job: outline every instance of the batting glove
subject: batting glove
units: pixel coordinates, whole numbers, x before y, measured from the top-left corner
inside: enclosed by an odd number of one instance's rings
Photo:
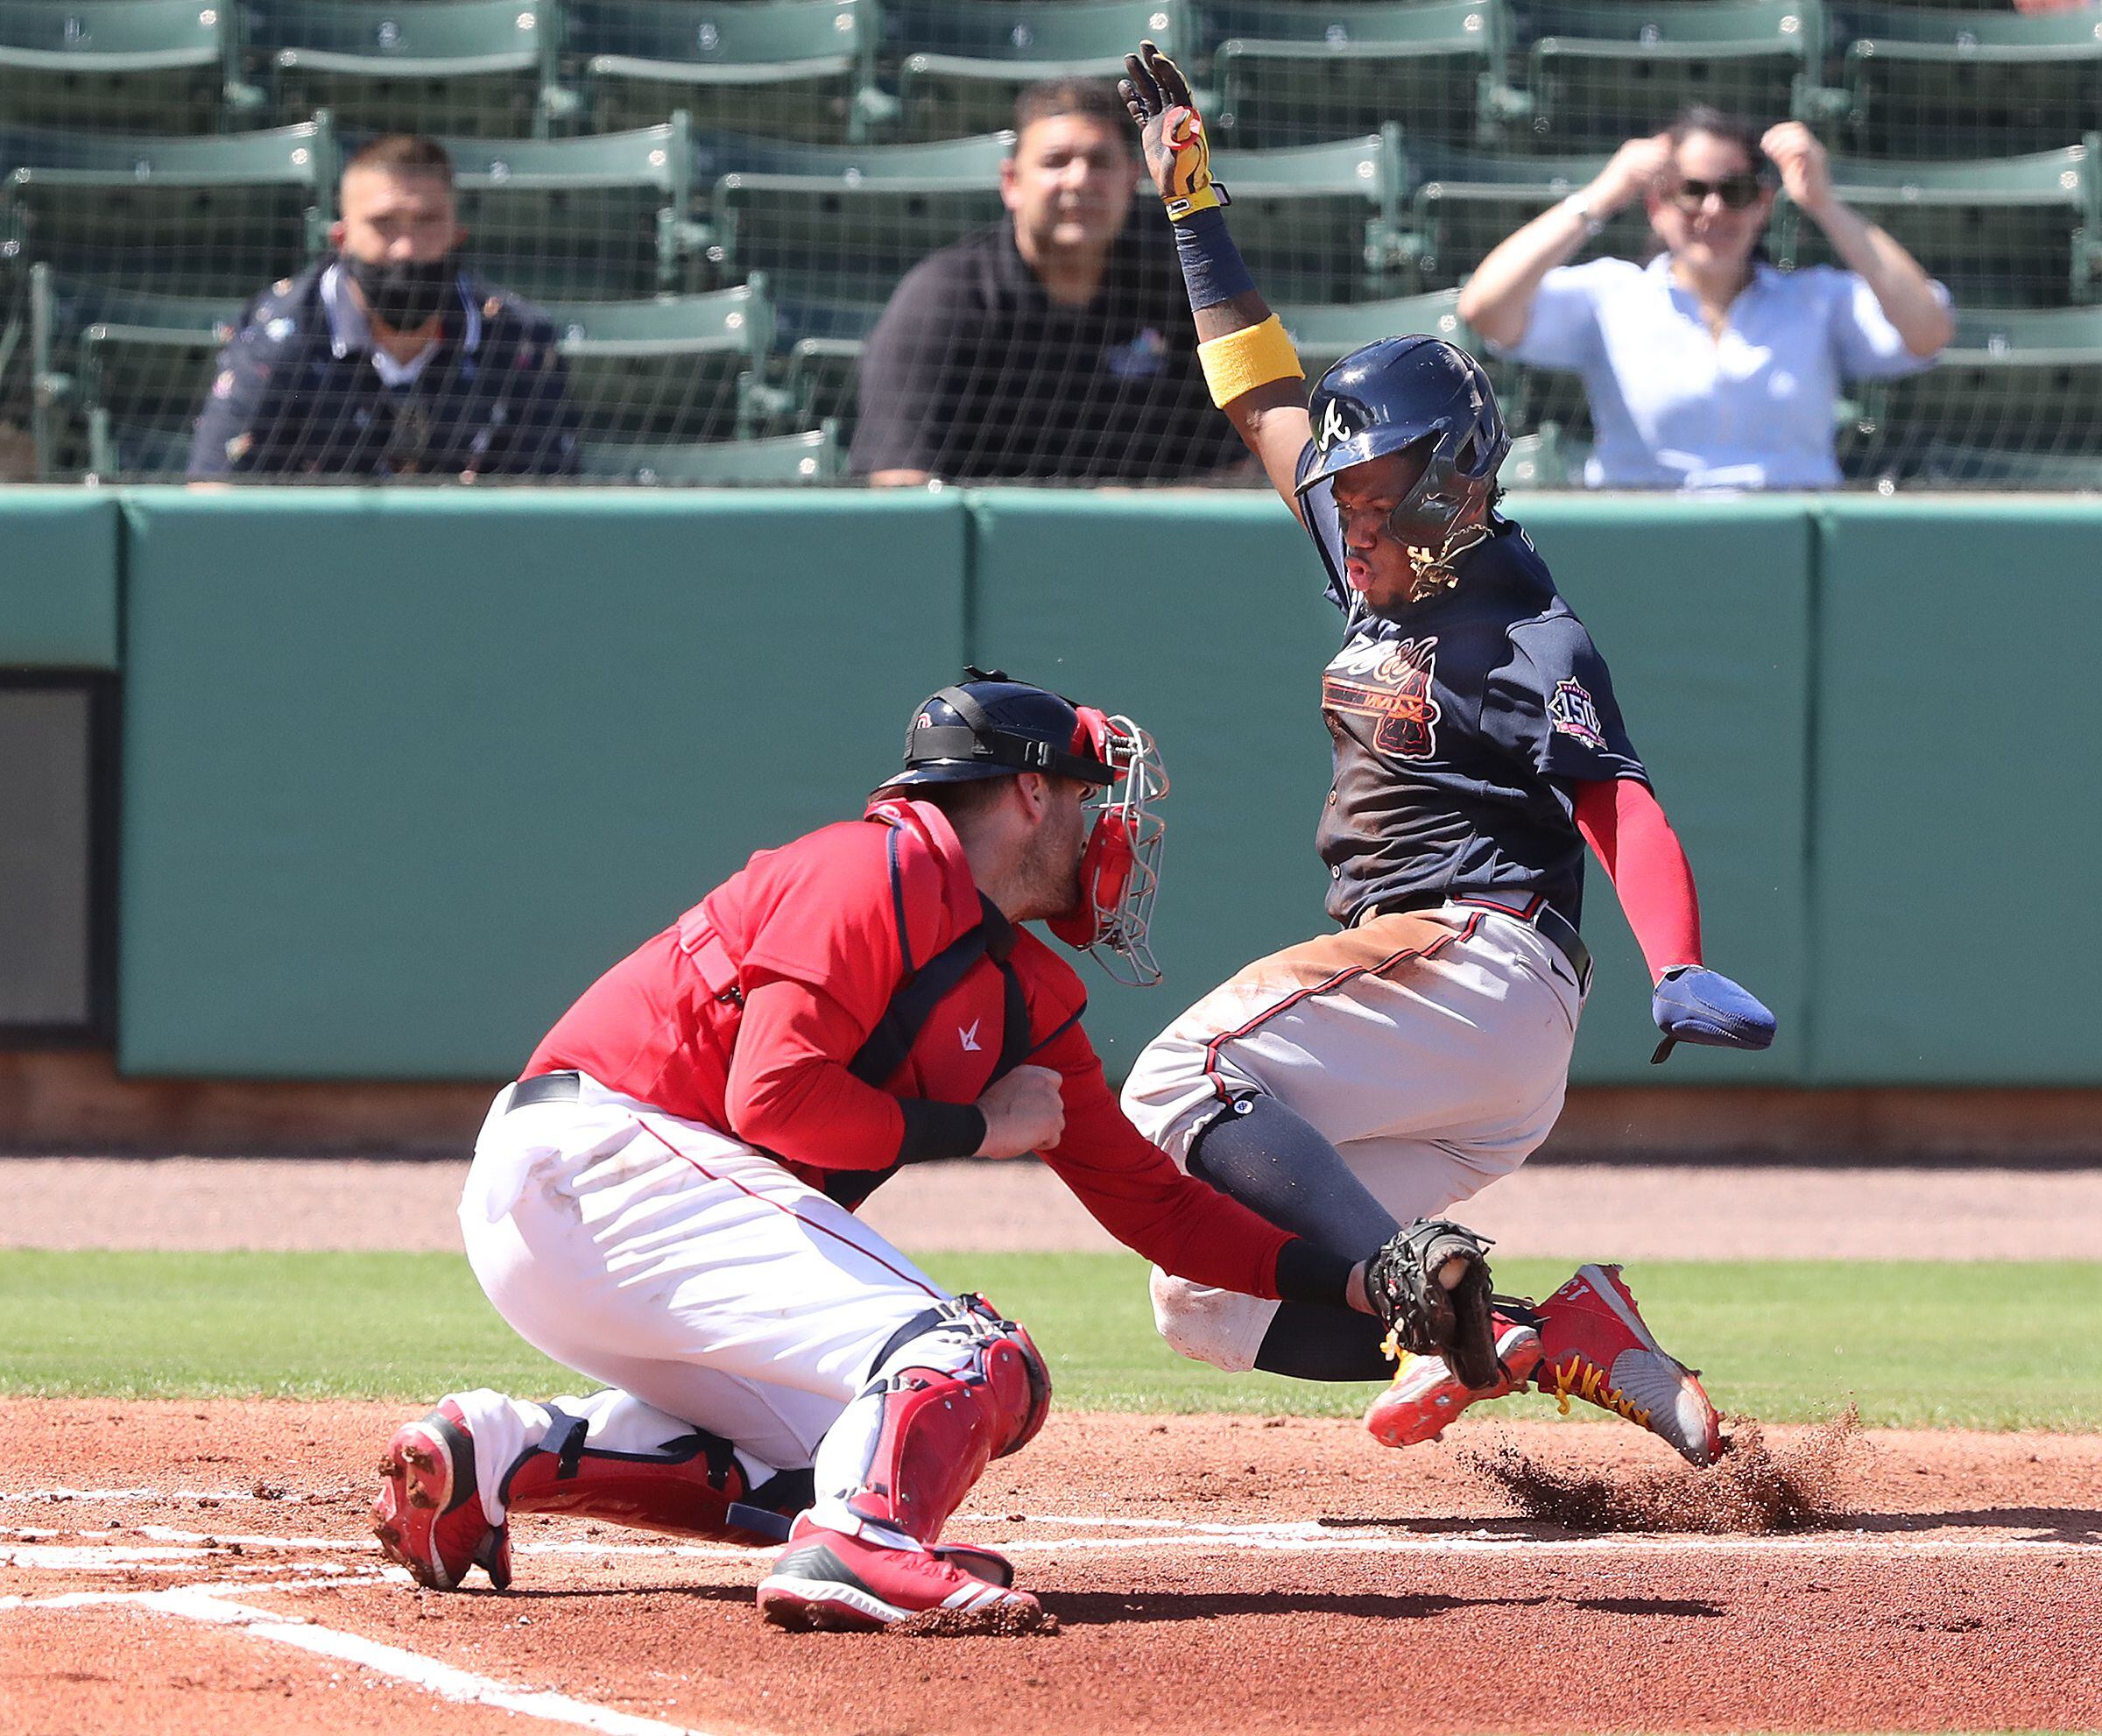
[[[1677,1042],[1760,1051],[1771,1046],[1777,1025],[1773,1013],[1742,986],[1719,973],[1699,966],[1679,966],[1667,971],[1653,993],[1652,1019],[1665,1035],[1652,1057],[1652,1064],[1661,1064]]]

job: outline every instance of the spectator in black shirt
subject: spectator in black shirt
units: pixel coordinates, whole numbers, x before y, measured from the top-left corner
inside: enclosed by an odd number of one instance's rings
[[[1165,223],[1150,199],[1135,215],[1132,195],[1139,173],[1128,113],[1108,82],[1063,79],[1028,87],[1017,100],[1015,152],[1003,166],[1002,194],[1011,220],[932,254],[904,277],[866,343],[860,368],[860,410],[850,469],[877,485],[1020,476],[1130,483],[1184,479],[1219,471],[1240,457],[1211,405],[1195,355],[1196,335]]]
[[[462,271],[455,253],[467,233],[457,222],[450,159],[434,139],[391,134],[371,141],[350,157],[341,175],[334,256],[265,291],[245,311],[195,424],[188,472],[193,480],[266,476],[459,478],[574,474],[577,467],[576,431],[554,327],[536,308]]]

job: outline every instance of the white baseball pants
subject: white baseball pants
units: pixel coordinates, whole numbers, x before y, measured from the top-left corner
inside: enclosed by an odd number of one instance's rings
[[[603,1451],[647,1452],[696,1426],[731,1441],[753,1485],[778,1470],[811,1465],[822,1440],[870,1377],[878,1354],[899,1329],[945,1297],[935,1282],[850,1213],[727,1133],[662,1112],[583,1077],[578,1100],[509,1108],[511,1086],[498,1093],[480,1136],[458,1215],[469,1262],[496,1309],[529,1344],[616,1390],[555,1402],[588,1422],[587,1444]],[[484,1391],[458,1394],[475,1443],[477,1482],[491,1522],[501,1523],[500,1478],[524,1450],[539,1444],[551,1421],[547,1408]]]
[[[1545,1140],[1560,1112],[1583,996],[1569,961],[1528,923],[1491,909],[1453,905],[1381,917],[1259,959],[1196,1004],[1140,1053],[1122,1097],[1134,1125],[1186,1168],[1195,1137],[1242,1091],[1276,1097],[1327,1137],[1368,1190],[1400,1222],[1438,1214],[1517,1168]],[[1158,1329],[1179,1353],[1233,1371],[1249,1370],[1280,1304],[1193,1284],[1155,1269],[1151,1286]]]

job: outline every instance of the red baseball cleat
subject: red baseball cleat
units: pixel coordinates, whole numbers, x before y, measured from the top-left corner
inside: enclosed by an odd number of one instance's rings
[[[1366,1429],[1385,1445],[1398,1447],[1437,1440],[1448,1424],[1471,1403],[1506,1396],[1524,1387],[1543,1354],[1540,1334],[1533,1326],[1512,1320],[1499,1311],[1498,1354],[1506,1376],[1489,1388],[1471,1390],[1456,1377],[1441,1357],[1403,1352],[1390,1387],[1372,1403],[1364,1419]]]
[[[1580,1398],[1637,1424],[1664,1439],[1696,1467],[1705,1468],[1718,1462],[1722,1453],[1720,1419],[1696,1375],[1665,1351],[1647,1329],[1617,1265],[1586,1264],[1536,1309],[1544,1353],[1534,1377],[1541,1390],[1556,1398],[1566,1414],[1569,1398]]]
[[[403,1426],[391,1438],[379,1468],[384,1481],[373,1507],[373,1528],[384,1557],[406,1568],[420,1584],[434,1590],[457,1589],[471,1566],[481,1565],[498,1591],[508,1588],[511,1576],[508,1528],[490,1525],[477,1492],[472,1440],[461,1410],[448,1399],[420,1421]]]
[[[758,1611],[770,1624],[794,1629],[881,1629],[931,1610],[984,1611],[1005,1605],[1039,1609],[1035,1598],[991,1578],[978,1577],[963,1564],[999,1574],[1012,1571],[994,1552],[965,1549],[909,1549],[878,1545],[816,1524],[806,1514],[795,1521],[786,1549],[758,1589]]]

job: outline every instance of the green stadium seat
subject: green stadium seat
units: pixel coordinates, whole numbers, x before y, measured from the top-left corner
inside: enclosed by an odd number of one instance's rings
[[[0,124],[27,127],[82,127],[137,131],[208,132],[220,129],[234,65],[230,7],[207,0],[0,0]]]
[[[1233,205],[1235,236],[1256,279],[1267,296],[1280,302],[1340,302],[1379,298],[1392,288],[1393,225],[1402,169],[1399,152],[1392,133],[1263,152],[1223,150],[1214,157],[1214,174],[1227,187]]]
[[[2102,450],[2070,455],[2028,453],[1931,441],[1921,448],[1908,481],[1915,487],[2067,491],[2090,493],[2102,491]]]
[[[1274,308],[1296,347],[1309,381],[1351,350],[1388,336],[1422,332],[1457,343],[1478,355],[1480,343],[1462,324],[1457,312],[1457,291],[1444,291],[1428,294],[1343,305],[1283,304]]]
[[[246,296],[294,272],[324,247],[333,207],[335,147],[327,116],[300,125],[244,134],[153,137],[0,129],[0,235],[25,258],[46,261],[65,274],[167,294]]]
[[[1839,13],[1848,107],[1845,135],[1852,149],[1866,153],[1911,158],[2000,155],[2062,145],[2093,130],[2102,119],[2102,11],[2090,4],[2063,11],[2034,13],[1904,6],[1848,6]]]
[[[2045,307],[2096,299],[2102,282],[2102,183],[2097,180],[2097,145],[2091,142],[2059,151],[1980,160],[1889,162],[1852,158],[1831,164],[1836,189],[1858,213],[1887,229],[1950,287],[1957,305]],[[1782,264],[1831,263],[1830,246],[1816,223],[1784,205],[1777,213],[1775,255]]]
[[[553,304],[545,309],[561,334],[560,346],[568,370],[569,396],[580,412],[584,440],[653,444],[728,440],[743,431],[746,385],[762,370],[771,339],[771,318],[762,285],[748,285],[708,293],[640,301]]]
[[[1557,425],[1549,421],[1533,433],[1515,436],[1498,477],[1507,490],[1520,492],[1570,489],[1583,486],[1584,467],[1591,452],[1587,441],[1572,439]]]
[[[774,485],[814,483],[836,480],[844,474],[844,453],[836,428],[829,426],[783,436],[697,445],[631,445],[586,442],[581,447],[582,473],[588,479],[646,484]]]
[[[816,301],[782,301],[775,307],[775,342],[786,351],[776,381],[751,396],[759,411],[758,433],[783,434],[829,422],[837,426],[843,444],[850,444],[858,408],[858,369],[864,340],[883,311],[883,302],[872,300]]]
[[[678,112],[666,125],[563,139],[450,138],[444,141],[454,160],[461,219],[469,231],[465,251],[469,264],[495,282],[540,300],[614,300],[701,288],[706,272],[697,253],[702,236],[690,221],[692,143],[685,116]]]
[[[945,139],[1010,126],[1015,95],[1025,84],[1056,76],[1119,77],[1125,56],[1148,37],[1173,55],[1195,46],[1185,0],[885,0],[885,48],[899,57],[898,88],[906,138]]]
[[[930,251],[1000,218],[999,169],[1012,145],[1012,134],[998,133],[972,138],[879,146],[818,146],[729,135],[697,136],[695,182],[709,188],[709,260],[725,279],[737,280],[763,271],[782,298],[885,301],[904,272]]]
[[[1515,157],[1464,151],[1410,138],[1402,147],[1404,184],[1408,189],[1396,243],[1404,283],[1413,288],[1456,286],[1464,281],[1487,252],[1519,227],[1594,179],[1606,160],[1603,156]],[[1574,258],[1580,260],[1605,255],[1642,258],[1654,246],[1646,215],[1639,203],[1615,215],[1598,239],[1588,243]]]
[[[187,464],[191,425],[213,380],[215,358],[240,320],[246,298],[176,296],[128,291],[90,280],[63,278],[40,265],[35,268],[37,313],[34,349],[39,403],[44,410],[37,436],[47,475],[66,476],[85,469],[103,477],[180,478]]]
[[[1526,104],[1506,84],[1506,64],[1513,29],[1507,0],[1428,0],[1401,5],[1387,0],[1346,0],[1326,5],[1299,0],[1221,0],[1205,9],[1206,24],[1218,39],[1211,66],[1218,98],[1211,122],[1220,147],[1275,148],[1377,131],[1396,121],[1410,132],[1462,145],[1493,144]]]
[[[826,143],[860,138],[879,98],[874,88],[874,0],[568,0],[569,46],[579,58],[594,127],[609,131],[656,123],[675,109],[686,110],[697,126]]]
[[[1776,120],[1798,113],[1798,89],[1807,97],[1823,65],[1824,34],[1820,0],[1538,0],[1524,11],[1534,145],[1545,153],[1610,150],[1627,138],[1656,132],[1689,102],[1710,102],[1727,111]]]
[[[328,107],[346,129],[498,137],[546,134],[552,116],[567,107],[554,78],[558,37],[547,6],[516,0],[256,0],[250,40],[266,56],[279,116],[289,120]]]
[[[1930,370],[1904,378],[1875,384],[1863,391],[1866,435],[1858,469],[1867,475],[1912,474],[1936,443],[2007,453],[2102,458],[2102,307],[1992,311],[1957,308],[1957,338]]]

